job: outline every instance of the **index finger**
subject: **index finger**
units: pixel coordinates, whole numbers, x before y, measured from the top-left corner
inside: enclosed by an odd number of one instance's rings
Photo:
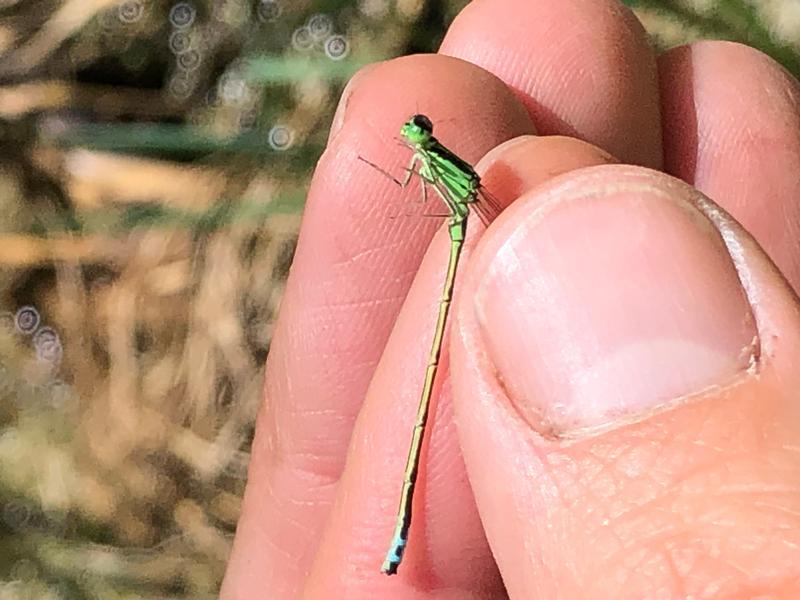
[[[270,589],[276,598],[294,597],[310,564],[343,467],[352,426],[381,353],[438,221],[419,217],[389,218],[405,195],[395,184],[356,159],[359,155],[399,175],[408,156],[391,140],[409,115],[423,111],[439,124],[437,135],[467,160],[474,161],[501,142],[534,130],[524,107],[500,80],[482,69],[458,59],[436,55],[418,55],[382,63],[359,75],[342,100],[344,112],[314,175],[298,245],[269,356],[265,386],[266,406],[259,416],[244,504],[223,592],[246,597],[258,590]]]

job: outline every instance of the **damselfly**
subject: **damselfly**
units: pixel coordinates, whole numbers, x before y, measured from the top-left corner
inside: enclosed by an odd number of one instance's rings
[[[424,437],[434,383],[437,374],[446,324],[453,295],[454,282],[465,236],[470,206],[487,226],[501,210],[501,205],[481,186],[481,179],[472,166],[447,148],[433,136],[433,124],[426,115],[418,114],[410,118],[400,129],[401,141],[414,152],[402,181],[395,178],[383,169],[363,158],[359,158],[391,179],[402,188],[406,187],[415,173],[420,178],[423,202],[427,200],[428,187],[432,188],[444,203],[448,211],[448,231],[451,242],[449,258],[437,321],[407,461],[395,528],[389,550],[381,569],[384,574],[395,574],[402,560],[407,543],[412,514],[412,504],[419,467],[422,444]]]

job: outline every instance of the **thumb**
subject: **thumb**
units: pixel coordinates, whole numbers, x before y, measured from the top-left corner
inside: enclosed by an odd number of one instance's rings
[[[755,242],[726,214],[687,185],[660,173],[627,166],[600,166],[567,174],[525,194],[492,226],[476,250],[463,286],[453,338],[451,369],[460,442],[483,526],[511,598],[612,598],[800,597],[800,417],[797,396],[800,380],[800,310],[797,299]]]

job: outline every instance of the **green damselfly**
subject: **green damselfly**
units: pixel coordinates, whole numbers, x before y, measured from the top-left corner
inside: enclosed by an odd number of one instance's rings
[[[364,158],[359,158],[388,177],[404,189],[415,173],[420,178],[423,202],[427,201],[427,188],[431,187],[446,205],[448,230],[451,242],[449,260],[433,339],[407,461],[395,528],[390,547],[381,569],[384,574],[395,574],[402,560],[407,543],[412,514],[412,503],[419,467],[421,451],[430,405],[434,382],[436,378],[446,325],[453,294],[455,279],[471,206],[486,226],[500,213],[501,205],[482,186],[480,177],[472,166],[448,149],[433,136],[433,124],[427,116],[418,113],[405,122],[400,130],[401,142],[412,150],[413,154],[402,181]]]

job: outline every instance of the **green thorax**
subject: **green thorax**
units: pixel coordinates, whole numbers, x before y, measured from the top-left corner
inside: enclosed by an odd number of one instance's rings
[[[426,162],[434,173],[434,178],[441,180],[458,202],[468,203],[476,201],[478,190],[480,186],[480,177],[471,166],[439,142],[435,137],[431,137],[426,144],[426,148],[419,151],[427,157]]]

